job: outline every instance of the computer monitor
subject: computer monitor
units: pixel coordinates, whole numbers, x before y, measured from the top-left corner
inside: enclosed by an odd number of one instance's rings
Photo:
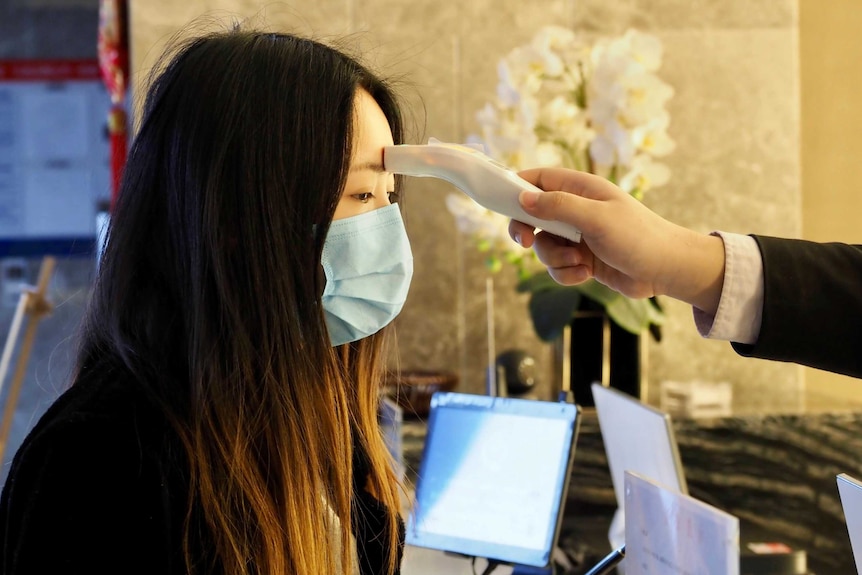
[[[848,531],[857,572],[862,574],[862,482],[846,474],[839,474],[837,478],[838,489]]]
[[[415,505],[407,523],[406,542],[412,545],[508,563],[541,567],[548,564],[557,541],[573,458],[579,423],[579,409],[575,404],[445,392],[437,392],[431,400],[425,445],[416,483]]]

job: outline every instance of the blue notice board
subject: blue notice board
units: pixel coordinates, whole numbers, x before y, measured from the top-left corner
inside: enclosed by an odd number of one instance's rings
[[[110,154],[106,123],[110,100],[102,81],[97,60],[0,60],[0,257],[24,257],[93,255],[95,250],[97,214],[110,197]]]

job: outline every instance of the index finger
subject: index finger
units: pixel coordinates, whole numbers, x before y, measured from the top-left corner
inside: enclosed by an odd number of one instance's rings
[[[587,198],[594,199],[606,199],[614,194],[615,186],[605,178],[585,172],[562,168],[535,168],[518,172],[518,176],[546,191],[563,191]]]

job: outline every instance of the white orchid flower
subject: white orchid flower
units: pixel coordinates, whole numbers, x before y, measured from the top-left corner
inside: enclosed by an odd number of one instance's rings
[[[569,47],[577,43],[577,38],[574,32],[570,29],[558,26],[545,26],[533,37],[532,45],[543,51],[547,51],[559,53],[564,51]]]
[[[485,106],[476,113],[476,121],[482,126],[487,126],[494,129],[499,125],[499,120],[497,110],[491,103],[486,103]]]
[[[478,235],[484,239],[496,241],[497,237],[496,231],[499,227],[496,221],[498,215],[486,209],[466,195],[461,193],[448,194],[445,200],[448,209],[455,217],[457,227],[461,233]]]
[[[646,124],[664,111],[664,107],[667,101],[673,94],[672,88],[660,80],[653,74],[641,73],[621,78],[621,82],[625,89],[626,95],[625,104],[620,108],[621,116],[627,125],[634,126]]]
[[[670,175],[670,171],[668,167],[661,163],[654,161],[650,155],[642,154],[635,157],[632,162],[630,170],[620,178],[619,187],[628,193],[636,192],[642,194],[651,189],[664,185],[669,181]]]
[[[520,98],[520,92],[517,81],[513,77],[512,71],[509,64],[506,60],[501,60],[498,64],[498,80],[496,92],[498,102],[501,106],[506,107],[516,106]]]
[[[620,37],[587,43],[566,27],[550,26],[539,30],[528,44],[514,48],[497,65],[498,81],[495,98],[475,114],[480,133],[471,137],[473,142],[482,144],[488,155],[515,170],[542,165],[570,167],[585,170],[617,180],[621,188],[639,197],[644,191],[665,184],[671,175],[668,167],[654,160],[673,151],[675,144],[668,132],[669,120],[666,105],[674,90],[656,75],[663,57],[661,42],[653,36],[630,29]],[[446,201],[462,232],[470,234],[482,242],[483,249],[492,250],[491,259],[501,252],[512,254],[524,251],[508,238],[508,218],[486,210],[464,195],[455,194]]]
[[[656,157],[666,156],[674,150],[676,145],[669,135],[667,131],[669,123],[669,115],[663,111],[643,125],[637,128],[632,131],[634,145],[640,152],[644,152]]]
[[[637,61],[647,70],[653,72],[660,68],[662,60],[662,46],[660,41],[654,36],[637,31],[633,29],[628,29],[622,38],[626,43],[633,58]]]
[[[563,155],[561,149],[556,144],[549,142],[540,142],[535,148],[534,158],[524,158],[528,161],[521,167],[536,166],[544,166],[555,167],[563,165]]]
[[[463,193],[453,193],[446,196],[445,201],[448,209],[455,218],[457,227],[460,233],[472,236],[478,240],[487,243],[489,247],[499,252],[510,253],[517,256],[522,256],[529,251],[518,244],[512,241],[508,233],[509,218],[485,208]]]
[[[556,96],[541,108],[539,115],[539,123],[544,126],[550,127],[553,131],[564,132],[573,127],[579,124],[585,123],[586,116],[582,110],[568,97],[561,95]]]
[[[635,147],[632,132],[617,122],[613,121],[602,125],[595,125],[596,135],[590,144],[590,155],[595,163],[602,166],[608,166],[617,165],[626,166],[630,164],[635,154]]]
[[[535,94],[541,87],[544,77],[559,75],[565,66],[557,54],[539,51],[534,47],[529,45],[513,49],[504,60],[508,68],[509,79],[517,84],[519,92],[527,94]]]

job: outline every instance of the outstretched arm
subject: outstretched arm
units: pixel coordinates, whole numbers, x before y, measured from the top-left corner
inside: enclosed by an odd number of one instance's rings
[[[725,273],[725,249],[720,237],[698,233],[668,222],[605,179],[586,173],[557,168],[528,170],[519,174],[546,192],[522,192],[520,199],[523,209],[538,218],[563,221],[582,230],[582,242],[573,243],[516,221],[510,222],[510,235],[525,247],[533,247],[553,278],[561,284],[574,285],[592,278],[629,297],[669,296],[690,304],[710,315],[715,315],[721,300]],[[862,263],[862,247],[843,244],[826,244],[796,240],[755,236],[763,265],[762,317],[753,345],[733,344],[742,355],[802,364],[862,378]]]
[[[509,232],[522,246],[534,248],[541,262],[548,267],[550,275],[560,283],[572,286],[592,278],[625,295],[636,298],[657,295],[666,295],[688,303],[710,314],[715,314],[721,294],[724,271],[724,248],[720,238],[695,232],[667,221],[605,179],[591,174],[563,169],[545,169],[521,171],[520,176],[548,192],[542,193],[522,192],[520,199],[523,210],[542,219],[557,220],[574,225],[582,231],[582,240],[577,244],[543,232],[535,233],[535,228],[516,221],[511,222]]]
[[[862,378],[862,268],[862,247],[839,243],[819,243],[802,240],[755,236],[763,259],[764,285],[762,321],[757,342],[752,345],[733,344],[736,351],[747,356],[791,362]]]

